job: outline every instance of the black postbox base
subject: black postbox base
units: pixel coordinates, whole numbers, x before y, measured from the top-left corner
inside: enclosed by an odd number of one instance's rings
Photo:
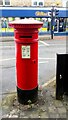
[[[27,105],[27,104],[31,104],[37,101],[38,99],[38,85],[35,89],[29,90],[21,90],[21,89],[17,87],[17,91],[18,101],[19,103]]]

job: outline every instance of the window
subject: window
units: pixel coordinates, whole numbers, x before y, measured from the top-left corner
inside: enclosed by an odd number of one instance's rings
[[[4,4],[6,5],[10,5],[10,0],[4,0]]]
[[[44,0],[32,0],[32,6],[44,6]]]
[[[44,6],[44,0],[38,0],[38,6]]]
[[[32,6],[37,6],[37,0],[32,0]]]
[[[39,2],[39,6],[43,6],[43,2]]]
[[[3,0],[0,0],[0,5],[3,5]]]
[[[37,2],[36,1],[32,4],[35,5],[37,6]]]
[[[10,0],[0,0],[0,6],[4,6],[2,5],[6,6],[10,5]]]

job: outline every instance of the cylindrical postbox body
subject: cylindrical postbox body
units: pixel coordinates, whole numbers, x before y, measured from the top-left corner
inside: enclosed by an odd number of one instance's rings
[[[20,20],[17,22],[13,22],[9,24],[9,25],[14,27],[15,29],[14,34],[15,38],[16,54],[16,68],[17,84],[17,89],[18,99],[19,103],[26,104],[28,104],[29,100],[33,103],[33,102],[37,101],[38,95],[38,28],[39,28],[42,26],[42,22],[38,22],[34,20],[35,21],[27,20]]]

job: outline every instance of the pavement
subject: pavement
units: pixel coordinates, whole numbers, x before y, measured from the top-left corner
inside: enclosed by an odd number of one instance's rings
[[[68,96],[63,96],[63,99],[61,100],[56,100],[56,79],[54,76],[54,79],[52,79],[43,85],[41,86],[39,86],[38,93],[38,98],[37,102],[36,102],[33,104],[23,105],[18,102],[17,97],[17,91],[15,90],[16,91],[12,91],[8,94],[7,92],[4,96],[1,103],[1,100],[0,102],[0,109],[1,107],[0,111],[2,108],[2,117],[0,118],[19,118],[17,119],[22,118],[62,118],[64,120],[64,118],[67,119],[68,117]],[[2,37],[2,38],[0,37],[2,41],[3,43],[6,40],[6,41],[8,40],[9,41],[14,40],[14,37],[7,37],[7,39],[4,38],[6,37]],[[57,36],[56,37],[55,35],[54,40],[58,39],[59,41],[59,39],[62,40],[67,39],[66,36],[61,36],[63,37]],[[39,36],[39,39],[43,40],[47,38],[47,40],[51,40],[50,36]]]
[[[3,99],[1,104],[2,108],[2,118],[63,118],[63,120],[64,120],[64,118],[66,119],[68,115],[67,112],[68,114],[68,96],[64,96],[62,100],[56,100],[56,80],[54,79],[52,80],[51,80],[43,86],[39,86],[38,93],[38,98],[37,103],[36,101],[33,105],[32,103],[27,105],[23,105],[18,102],[17,97],[17,93],[18,92],[14,91],[9,94],[6,94],[6,97],[3,98],[5,99]]]

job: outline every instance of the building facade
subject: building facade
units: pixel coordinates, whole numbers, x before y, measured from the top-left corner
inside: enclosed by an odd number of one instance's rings
[[[0,0],[0,6],[54,6],[52,5],[62,7],[62,0]]]

